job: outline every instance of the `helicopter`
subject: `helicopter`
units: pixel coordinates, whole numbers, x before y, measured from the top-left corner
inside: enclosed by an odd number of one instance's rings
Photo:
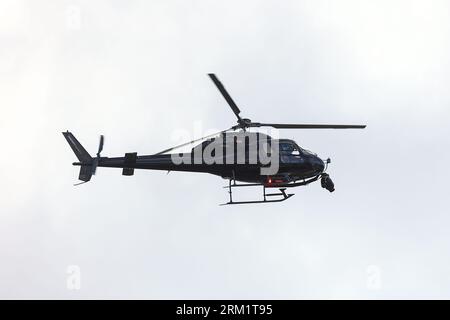
[[[285,201],[295,194],[286,192],[287,188],[304,186],[319,180],[322,187],[330,192],[335,190],[334,183],[326,172],[330,159],[323,160],[314,153],[299,146],[294,140],[286,139],[274,139],[269,135],[259,132],[254,132],[249,129],[267,127],[278,129],[364,129],[367,125],[317,124],[291,124],[254,122],[248,118],[241,117],[241,111],[215,74],[211,73],[208,75],[232,110],[237,119],[237,124],[225,130],[178,145],[150,155],[139,155],[135,152],[128,152],[122,157],[107,157],[101,156],[104,144],[104,135],[100,136],[98,151],[94,157],[90,155],[72,133],[68,131],[62,133],[78,159],[73,165],[80,166],[79,177],[80,182],[74,185],[82,184],[90,181],[98,167],[121,168],[123,176],[133,176],[135,169],[141,169],[206,173],[216,175],[228,180],[229,201],[222,205],[266,203]],[[262,199],[239,201],[233,201],[233,189],[244,187],[262,187]],[[171,151],[190,145],[203,141],[194,146],[190,152],[176,153]],[[276,189],[280,190],[272,193],[267,193],[266,189],[272,190]]]

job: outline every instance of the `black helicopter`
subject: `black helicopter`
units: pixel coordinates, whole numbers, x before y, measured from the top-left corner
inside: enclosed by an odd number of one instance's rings
[[[104,142],[104,137],[100,135],[100,142],[96,157],[92,157],[79,142],[72,133],[68,131],[63,134],[79,161],[72,164],[81,167],[79,175],[80,184],[88,182],[96,172],[97,167],[103,167],[122,168],[122,174],[126,176],[132,176],[135,169],[198,172],[213,174],[229,180],[228,189],[230,201],[224,204],[242,204],[280,202],[290,198],[293,194],[286,194],[286,188],[304,186],[320,179],[322,187],[331,192],[334,192],[334,183],[326,172],[330,159],[324,161],[315,154],[298,146],[295,141],[286,139],[275,139],[261,132],[249,132],[249,128],[269,127],[280,129],[364,129],[366,125],[295,124],[259,123],[240,116],[240,110],[217,77],[213,74],[208,74],[233,111],[237,118],[237,124],[228,129],[167,149],[155,154],[138,156],[136,152],[126,153],[124,157],[104,157],[100,156]],[[233,201],[232,188],[249,186],[263,186],[263,200],[239,201]],[[205,140],[195,147],[188,153],[169,153],[174,150],[200,141]],[[278,188],[281,192],[273,193],[266,193],[266,188]],[[204,156],[207,149],[215,161],[209,161]],[[276,162],[276,170],[270,173],[269,166]],[[264,162],[262,155],[268,156],[269,162]],[[241,154],[234,150],[242,150]]]

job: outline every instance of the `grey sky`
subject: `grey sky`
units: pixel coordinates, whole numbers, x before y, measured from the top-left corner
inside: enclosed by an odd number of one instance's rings
[[[0,141],[4,153],[0,161],[0,298],[450,298],[448,175],[445,167],[449,159],[450,8],[447,1],[169,1],[34,1],[0,0]],[[295,190],[296,195],[288,201],[275,205],[219,207],[227,198],[223,180],[209,175],[137,171],[134,177],[122,177],[120,170],[100,168],[91,183],[73,188],[78,172],[70,164],[76,159],[60,132],[69,128],[88,150],[95,154],[100,133],[106,136],[103,156],[121,156],[124,152],[153,153],[177,143],[173,138],[176,130],[221,129],[234,124],[235,118],[207,76],[208,72],[216,72],[245,115],[256,121],[336,123],[367,123],[366,131],[280,131],[281,136],[294,139],[301,145],[333,160],[328,170],[337,188],[331,195],[317,184]],[[67,269],[72,264],[81,269],[81,290],[67,290]]]

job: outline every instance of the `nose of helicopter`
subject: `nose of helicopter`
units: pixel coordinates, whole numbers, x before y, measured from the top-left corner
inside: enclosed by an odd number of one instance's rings
[[[312,164],[313,170],[317,173],[321,173],[323,172],[325,168],[325,164],[322,159],[318,158],[320,157],[315,156],[312,160]]]

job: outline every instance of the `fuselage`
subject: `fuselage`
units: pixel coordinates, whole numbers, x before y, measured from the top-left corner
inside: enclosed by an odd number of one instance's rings
[[[325,164],[317,155],[300,147],[292,140],[284,139],[276,140],[262,133],[237,133],[222,135],[218,138],[208,140],[194,147],[190,152],[184,153],[136,156],[131,162],[124,157],[117,157],[111,158],[103,157],[99,159],[98,166],[104,167],[157,170],[199,172],[213,174],[228,179],[233,179],[239,181],[257,183],[266,183],[273,181],[280,183],[286,183],[309,178],[320,175],[324,170]],[[265,173],[262,169],[277,163],[276,172]],[[271,150],[262,152],[263,145],[261,140],[268,139]],[[265,155],[273,156],[269,161]],[[275,147],[278,152],[273,152]]]

